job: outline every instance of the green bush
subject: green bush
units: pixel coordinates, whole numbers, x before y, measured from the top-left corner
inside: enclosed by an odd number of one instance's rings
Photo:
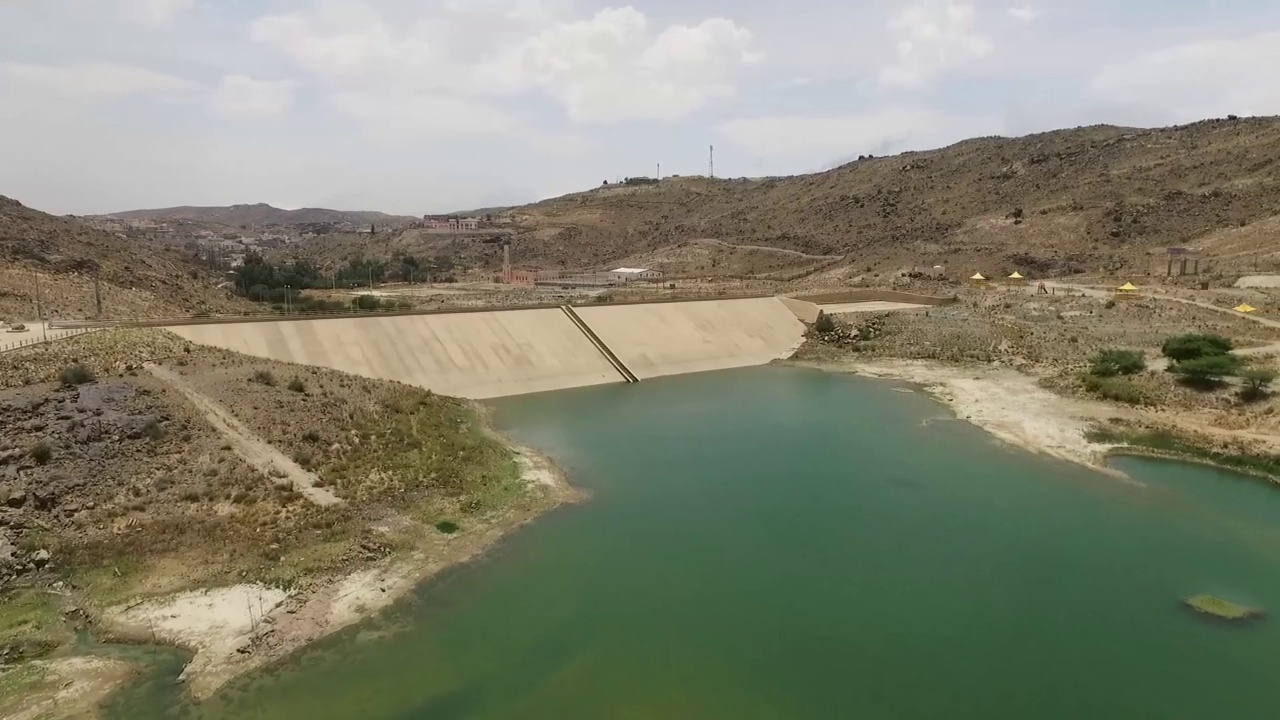
[[[73,386],[85,384],[94,381],[95,375],[91,368],[81,363],[75,363],[63,369],[59,374],[59,381],[65,386]]]
[[[1277,371],[1271,368],[1251,368],[1239,373],[1244,385],[1241,391],[1241,398],[1247,401],[1252,401],[1262,399],[1268,395],[1271,383],[1276,380],[1278,375]]]
[[[836,330],[836,324],[833,318],[824,312],[820,312],[812,327],[813,330],[818,333],[827,333]]]
[[[41,440],[28,451],[31,458],[39,465],[45,465],[52,459],[53,453],[53,448],[47,441]]]
[[[1172,360],[1178,361],[1195,360],[1200,358],[1224,355],[1230,352],[1233,348],[1232,342],[1228,339],[1218,335],[1211,334],[1191,333],[1170,338],[1162,345],[1162,353]]]
[[[380,308],[382,303],[378,297],[371,295],[360,295],[353,301],[358,310],[376,310]]]
[[[286,387],[291,391],[299,393],[305,393],[306,389],[305,383],[299,377],[293,377]]]
[[[274,387],[277,383],[276,379],[270,371],[264,370],[258,370],[253,373],[252,382],[268,386]]]
[[[1227,354],[1217,354],[1202,356],[1176,362],[1169,367],[1169,371],[1176,374],[1189,383],[1194,385],[1215,386],[1221,383],[1224,377],[1235,375],[1240,371],[1242,362],[1239,357]]]
[[[1105,349],[1098,352],[1091,361],[1090,374],[1097,377],[1107,377],[1124,376],[1138,374],[1146,369],[1145,356],[1142,351],[1118,349]]]

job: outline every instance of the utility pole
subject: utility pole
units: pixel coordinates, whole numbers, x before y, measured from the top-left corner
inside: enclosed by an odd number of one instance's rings
[[[285,287],[286,292],[285,301],[285,314],[289,316],[291,309],[291,286],[287,285]]]
[[[710,146],[709,161],[709,178],[713,179],[715,178],[714,171],[714,145]]]
[[[659,163],[658,162],[657,167],[656,179],[659,180],[661,179],[661,164]]]
[[[34,272],[35,291],[37,310],[37,315],[42,327],[43,340],[47,341],[47,326],[44,321],[43,308],[41,297],[38,272]]]

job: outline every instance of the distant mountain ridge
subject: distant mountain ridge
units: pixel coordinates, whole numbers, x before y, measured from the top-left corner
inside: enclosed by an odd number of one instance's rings
[[[213,222],[235,226],[288,225],[311,223],[349,223],[355,225],[378,224],[397,226],[406,225],[421,219],[414,216],[402,216],[373,211],[343,211],[320,208],[303,208],[295,210],[280,209],[264,203],[206,207],[186,206],[158,209],[145,209],[111,213],[105,217],[131,221],[164,221],[187,220],[201,222]]]

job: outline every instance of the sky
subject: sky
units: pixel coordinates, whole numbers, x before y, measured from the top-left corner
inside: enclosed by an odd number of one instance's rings
[[[818,172],[857,156],[935,148],[976,135],[1017,135],[1098,123],[1154,127],[1228,115],[1280,115],[1280,0],[637,0],[632,4],[606,0],[0,0],[0,193],[47,212],[87,214],[156,207],[264,202],[287,208],[313,206],[418,214],[529,202],[640,174],[706,174],[711,145],[719,178]]]

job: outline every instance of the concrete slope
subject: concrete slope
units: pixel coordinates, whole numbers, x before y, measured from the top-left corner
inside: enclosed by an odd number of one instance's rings
[[[481,399],[624,381],[620,375],[559,308],[474,313],[179,326],[167,329],[191,341],[256,356],[295,363],[322,366],[371,378],[401,381],[447,395]]]
[[[636,305],[577,307],[576,313],[639,379],[765,364],[788,355],[802,342],[804,326],[792,311],[777,298],[761,298]]]

